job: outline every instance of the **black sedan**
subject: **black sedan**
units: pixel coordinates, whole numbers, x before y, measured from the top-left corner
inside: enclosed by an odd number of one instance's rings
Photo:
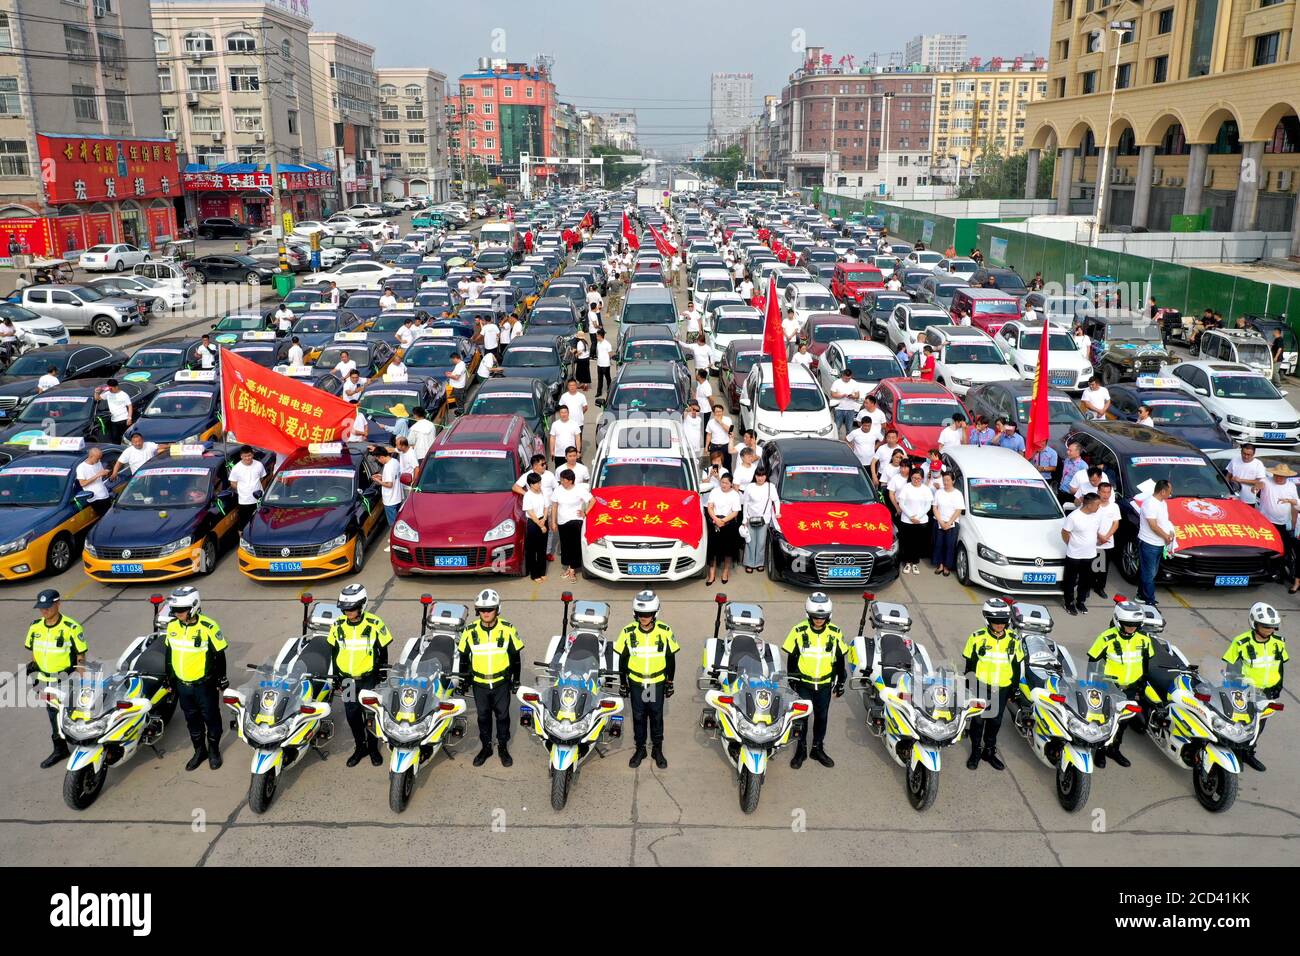
[[[654,362],[646,361],[620,367],[611,389],[597,428],[597,446],[603,438],[605,430],[612,421],[642,418],[681,420],[691,392],[691,380],[682,367],[674,362]]]
[[[1150,410],[1152,420],[1159,431],[1175,436],[1206,452],[1232,448],[1235,444],[1206,408],[1190,392],[1176,388],[1144,388],[1141,384],[1121,383],[1109,387],[1112,402],[1108,417],[1118,421],[1137,422],[1139,406],[1146,405]]]
[[[189,265],[208,282],[241,282],[250,285],[262,285],[270,283],[277,270],[251,257],[244,255],[229,254],[200,256],[189,261]]]
[[[97,345],[63,345],[44,347],[18,357],[0,373],[0,424],[11,421],[25,402],[37,392],[39,379],[53,366],[55,376],[62,382],[79,379],[104,378],[114,375],[128,359],[124,352]]]
[[[446,390],[442,382],[433,378],[416,378],[400,383],[391,383],[378,380],[372,381],[363,389],[358,404],[368,423],[367,437],[371,441],[390,445],[394,442],[393,432],[399,420],[412,423],[411,415],[416,407],[423,408],[429,421],[436,420],[446,399]]]
[[[508,378],[491,378],[480,383],[471,400],[467,411],[467,415],[518,415],[524,419],[533,433],[539,435],[548,435],[554,406],[554,402],[544,382],[538,379]]]
[[[45,435],[60,437],[80,437],[91,443],[110,441],[108,404],[101,389],[106,386],[106,380],[76,380],[56,386],[34,397],[23,409],[9,426],[0,431],[0,443],[27,446],[36,438]],[[131,397],[134,420],[157,392],[157,387],[147,382],[121,382],[121,390]]]
[[[1016,424],[1019,435],[1023,438],[1027,435],[1030,408],[1033,392],[1033,382],[1021,381],[987,383],[970,388],[963,400],[971,417],[983,415],[991,427],[999,416]],[[1084,419],[1072,398],[1062,390],[1049,388],[1048,395],[1050,413],[1049,444],[1062,461],[1066,455],[1066,433]]]
[[[537,331],[518,336],[507,345],[500,364],[502,377],[507,378],[537,379],[543,382],[552,398],[558,397],[564,383],[573,373],[572,349],[565,339],[548,331]]]
[[[202,239],[246,238],[252,234],[252,227],[248,224],[224,217],[215,217],[200,221],[197,230],[198,237]]]

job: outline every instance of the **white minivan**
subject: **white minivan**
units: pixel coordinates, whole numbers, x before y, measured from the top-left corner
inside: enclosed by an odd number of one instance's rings
[[[755,363],[746,379],[740,393],[741,429],[753,429],[760,443],[785,438],[833,437],[836,429],[832,413],[824,393],[809,369],[793,362],[788,367],[791,397],[788,407],[783,411],[777,405],[771,361]]]

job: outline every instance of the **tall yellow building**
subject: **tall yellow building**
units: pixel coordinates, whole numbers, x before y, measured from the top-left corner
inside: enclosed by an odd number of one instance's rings
[[[1054,0],[1048,98],[1029,107],[1026,139],[1032,172],[1044,150],[1057,150],[1054,193],[1060,213],[1090,214],[1094,211],[1108,122],[1111,148],[1103,222],[1110,225],[1167,230],[1174,215],[1209,213],[1209,227],[1220,231],[1292,231],[1292,254],[1300,254],[1300,216],[1296,216],[1296,189],[1300,166],[1300,48],[1293,43],[1300,17],[1297,0],[1120,0]],[[1028,177],[1027,198],[1034,198],[1035,174]]]
[[[987,70],[975,69],[940,73],[935,76],[933,111],[934,128],[931,169],[948,172],[947,178],[954,178],[958,162],[962,170],[969,170],[989,148],[1004,155],[1023,152],[1026,144],[1025,133],[1027,109],[1030,103],[1045,98],[1049,92],[1046,66],[997,69],[995,60]]]

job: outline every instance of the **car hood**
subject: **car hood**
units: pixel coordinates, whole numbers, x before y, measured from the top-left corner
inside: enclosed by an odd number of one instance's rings
[[[550,385],[554,385],[558,383],[561,377],[561,369],[557,366],[550,366],[546,367],[522,368],[501,368],[502,377],[511,378],[523,378],[538,379]]]
[[[176,376],[178,369],[174,368],[163,368],[159,369],[142,369],[119,372],[117,377],[122,381],[139,382],[146,382],[159,385],[170,383]]]
[[[211,415],[202,417],[165,417],[151,418],[141,417],[128,431],[127,435],[138,433],[142,434],[146,441],[160,443],[178,442],[183,439],[206,431],[216,420]]]
[[[347,532],[352,510],[351,504],[314,507],[291,508],[260,506],[246,528],[244,535],[250,543],[265,546],[299,547],[320,544]]]
[[[1064,521],[1064,517],[1041,520],[1001,519],[967,516],[963,521],[970,521],[981,543],[1001,554],[1015,558],[1043,558],[1046,564],[1061,563],[1065,554],[1065,545],[1061,538],[1061,531]]]
[[[1232,414],[1252,422],[1293,422],[1300,418],[1300,413],[1284,400],[1259,400],[1227,399],[1210,397],[1209,401],[1223,409],[1226,414]]]
[[[969,380],[973,383],[982,383],[996,381],[1019,381],[1022,377],[1019,372],[1009,366],[990,364],[977,364],[975,365],[953,365],[947,371],[950,376]]]
[[[10,542],[25,534],[41,534],[71,514],[71,509],[63,504],[55,506],[18,506],[0,507],[0,542]]]
[[[0,396],[15,396],[19,398],[24,398],[36,393],[38,378],[18,378],[6,376],[0,376]]]
[[[158,508],[111,508],[93,527],[89,536],[90,543],[97,547],[128,548],[158,547],[184,537],[192,531],[207,508],[207,504],[197,507],[193,506]]]
[[[939,436],[942,430],[942,426],[925,426],[900,424],[896,422],[891,424],[898,430],[900,437],[900,443],[909,454],[914,457],[925,457],[930,449],[939,446]]]
[[[419,492],[410,497],[401,517],[421,534],[421,545],[435,546],[450,545],[481,545],[484,533],[509,518],[521,519],[520,498],[512,492],[472,494],[439,494],[435,492]]]
[[[1235,443],[1218,427],[1210,426],[1181,426],[1159,426],[1158,430],[1184,440],[1204,452],[1209,452],[1229,449],[1235,447]]]

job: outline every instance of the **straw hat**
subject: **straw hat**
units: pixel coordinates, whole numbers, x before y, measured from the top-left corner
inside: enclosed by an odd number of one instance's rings
[[[1272,468],[1268,469],[1269,473],[1276,477],[1282,477],[1286,478],[1297,477],[1297,473],[1284,462]]]
[[[399,402],[399,403],[389,407],[389,411],[395,418],[405,418],[410,417],[410,413],[406,408],[404,404]]]

